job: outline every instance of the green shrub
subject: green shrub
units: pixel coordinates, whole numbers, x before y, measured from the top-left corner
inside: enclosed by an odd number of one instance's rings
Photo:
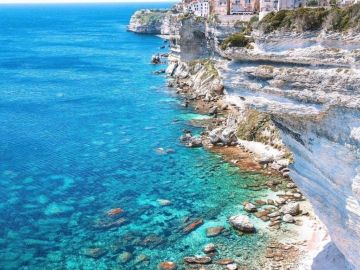
[[[221,45],[221,49],[224,50],[227,48],[232,47],[247,47],[250,45],[251,41],[251,39],[247,37],[242,33],[237,33],[230,36],[223,41]]]
[[[345,31],[349,29],[360,30],[360,3],[344,8],[340,8],[334,7],[330,9],[320,8],[300,8],[293,10],[282,10],[278,12],[272,12],[267,15],[258,23],[257,27],[265,33],[269,33],[280,29],[287,30],[296,30],[300,32],[305,31],[316,31],[320,30]]]

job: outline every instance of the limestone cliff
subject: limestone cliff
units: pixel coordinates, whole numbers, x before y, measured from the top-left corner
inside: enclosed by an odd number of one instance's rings
[[[312,32],[294,33],[270,33],[264,36],[253,30],[247,47],[235,47],[221,48],[221,43],[227,36],[243,30],[232,25],[224,26],[219,22],[202,20],[190,17],[178,16],[174,27],[169,24],[166,28],[171,30],[173,51],[167,73],[179,81],[178,87],[192,87],[196,99],[200,96],[209,101],[216,100],[217,88],[225,87],[224,98],[228,104],[236,109],[239,143],[268,165],[280,169],[290,163],[290,175],[312,204],[317,214],[327,227],[332,240],[349,262],[343,269],[360,269],[360,71],[360,42],[355,33]],[[266,146],[267,152],[261,152],[249,141],[256,141]],[[206,60],[197,60],[211,58],[211,67]]]
[[[128,31],[144,34],[167,34],[164,26],[168,20],[168,18],[172,11],[166,10],[139,10],[132,15],[128,28]]]

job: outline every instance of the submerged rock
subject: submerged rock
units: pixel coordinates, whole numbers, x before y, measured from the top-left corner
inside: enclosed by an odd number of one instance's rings
[[[158,270],[176,270],[177,268],[177,264],[173,262],[169,261],[165,261],[167,262],[161,262],[158,266]]]
[[[251,233],[255,232],[255,228],[253,224],[252,224],[250,220],[247,216],[240,215],[236,215],[229,218],[229,223],[236,229],[242,232]]]
[[[123,252],[117,256],[117,261],[120,263],[125,263],[129,262],[132,258],[133,257],[132,253],[126,251],[124,252]]]
[[[190,264],[207,264],[211,262],[212,261],[211,257],[205,256],[194,256],[190,257],[186,257],[184,258],[184,262]]]
[[[137,256],[135,260],[135,264],[139,264],[142,263],[147,262],[149,261],[149,257],[144,254],[141,254]]]
[[[158,199],[157,202],[158,202],[160,206],[167,206],[171,205],[172,202],[170,200],[164,199]]]
[[[98,259],[106,254],[106,251],[101,248],[90,248],[85,250],[84,255],[95,259]]]
[[[215,244],[211,243],[209,244],[208,244],[204,247],[203,252],[206,253],[212,253],[216,251],[216,247]]]
[[[106,215],[110,217],[112,217],[120,214],[124,212],[124,210],[120,208],[113,208],[115,209],[111,209],[106,212]]]
[[[194,230],[200,226],[204,223],[203,220],[204,219],[198,219],[194,221],[188,225],[183,229],[183,232],[187,234],[188,233],[189,233]]]
[[[215,262],[218,264],[221,265],[226,265],[234,263],[234,260],[230,258],[223,258],[225,259],[221,259]]]
[[[207,228],[206,233],[207,237],[214,237],[219,235],[223,232],[224,228],[225,227],[219,226],[217,227],[211,227]]]

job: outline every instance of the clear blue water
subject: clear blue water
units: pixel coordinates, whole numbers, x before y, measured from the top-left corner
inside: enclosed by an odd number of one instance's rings
[[[250,183],[266,181],[265,177],[256,174],[242,173],[236,168],[224,163],[220,157],[200,149],[187,149],[178,143],[178,138],[184,128],[191,128],[187,121],[195,115],[180,106],[178,99],[167,89],[165,78],[151,73],[159,68],[148,64],[151,56],[164,42],[157,37],[140,35],[126,32],[126,26],[132,13],[142,7],[167,7],[167,4],[130,4],[132,5],[0,6],[0,150],[0,270],[18,269],[154,269],[161,260],[174,260],[180,264],[183,256],[201,253],[202,246],[211,241],[204,235],[207,227],[217,225],[228,227],[226,219],[229,215],[242,213],[241,203],[266,192],[254,192],[245,188]],[[223,245],[218,256],[230,256],[249,265],[254,249],[260,252],[266,237],[260,233],[250,236],[240,236],[230,230],[228,234],[210,240]],[[185,219],[204,218],[204,225],[189,234],[182,233]],[[125,264],[116,257],[125,251],[132,253],[134,258]],[[91,248],[100,248],[105,253],[98,258],[86,256]],[[106,212],[114,208],[121,208],[126,211],[119,216],[108,217]],[[120,217],[126,218],[126,224],[108,225]],[[158,199],[172,200],[170,206],[160,206]],[[161,148],[174,150],[165,155],[155,149]],[[141,253],[149,258],[147,262],[138,262]]]

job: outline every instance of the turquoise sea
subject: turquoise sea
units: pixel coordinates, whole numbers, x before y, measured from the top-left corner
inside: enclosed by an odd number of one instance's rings
[[[244,173],[222,161],[221,157],[201,149],[186,149],[177,140],[185,128],[200,132],[189,125],[189,120],[196,116],[192,110],[183,108],[179,100],[166,85],[166,77],[151,74],[160,68],[150,64],[151,55],[159,51],[164,42],[159,37],[133,34],[125,31],[131,15],[138,8],[167,7],[171,4],[111,4],[105,5],[54,5],[0,6],[0,229],[0,270],[80,269],[84,270],[109,269],[154,269],[161,260],[173,260],[181,266],[183,256],[201,254],[202,247],[210,241],[219,245],[217,258],[230,257],[246,265],[261,251],[267,237],[263,233],[241,236],[229,228],[226,220],[230,215],[243,213],[241,202],[262,196],[266,191],[254,192],[246,188],[249,184],[266,181],[266,177],[253,173]],[[223,225],[228,229],[223,235],[210,239],[205,236],[206,227]],[[183,233],[183,227],[197,219],[204,219],[204,224],[188,234]],[[129,262],[123,262],[125,256]]]

